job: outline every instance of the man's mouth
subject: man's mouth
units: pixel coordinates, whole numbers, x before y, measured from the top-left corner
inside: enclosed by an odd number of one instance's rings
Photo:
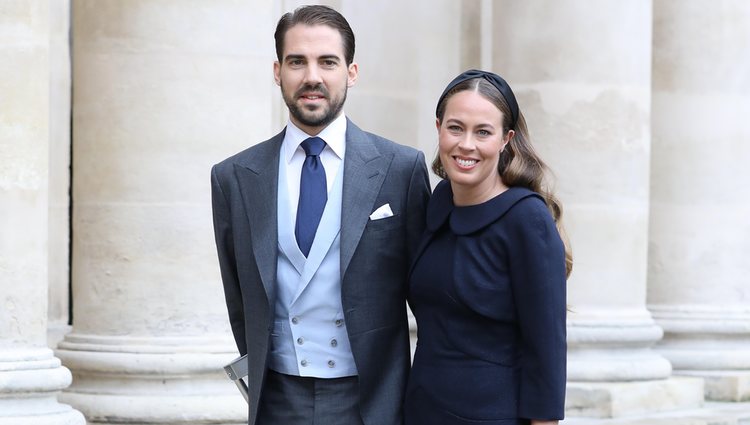
[[[301,88],[297,93],[297,98],[306,101],[318,101],[327,97],[327,91],[322,86],[318,85],[319,86],[309,86]]]

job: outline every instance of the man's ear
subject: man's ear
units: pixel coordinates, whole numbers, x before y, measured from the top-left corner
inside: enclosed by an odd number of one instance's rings
[[[352,62],[348,67],[348,76],[347,87],[351,87],[354,86],[358,78],[358,65],[356,62]]]
[[[281,83],[280,74],[281,63],[280,65],[279,61],[274,61],[273,66],[273,71],[275,83],[276,83],[279,87]]]

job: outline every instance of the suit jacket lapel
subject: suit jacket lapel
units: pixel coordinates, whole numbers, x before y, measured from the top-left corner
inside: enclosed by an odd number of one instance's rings
[[[277,216],[278,166],[281,145],[284,135],[284,130],[268,142],[258,146],[251,156],[247,157],[235,164],[235,172],[240,188],[245,209],[250,224],[252,249],[262,282],[264,286],[270,303],[274,303],[277,257],[278,253]]]
[[[347,119],[346,144],[346,151],[344,165],[341,223],[341,273],[342,281],[350,261],[356,249],[368,220],[392,159],[392,155],[388,156],[381,154],[369,139],[368,135]]]

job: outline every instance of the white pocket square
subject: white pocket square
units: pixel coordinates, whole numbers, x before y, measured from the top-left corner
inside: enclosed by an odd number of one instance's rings
[[[393,213],[388,202],[377,209],[369,216],[370,220],[378,220],[386,218],[393,216]]]

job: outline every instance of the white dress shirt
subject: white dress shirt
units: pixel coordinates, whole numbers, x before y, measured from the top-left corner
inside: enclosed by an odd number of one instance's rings
[[[295,221],[294,225],[296,226],[296,220],[300,188],[300,183],[302,167],[306,157],[305,151],[300,144],[309,137],[319,137],[327,143],[319,157],[325,170],[326,176],[327,191],[330,192],[337,175],[341,171],[345,152],[345,144],[347,121],[343,113],[315,136],[310,136],[296,126],[289,120],[286,127],[286,131],[281,150],[282,159],[287,162],[287,180],[291,215]]]

